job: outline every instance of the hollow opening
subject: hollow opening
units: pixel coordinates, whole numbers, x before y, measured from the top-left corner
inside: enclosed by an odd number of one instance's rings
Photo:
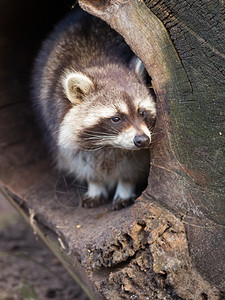
[[[0,78],[0,153],[0,182],[12,192],[21,196],[29,187],[37,183],[42,174],[50,171],[50,167],[49,158],[45,148],[42,143],[39,131],[36,125],[30,103],[30,80],[31,72],[34,60],[42,41],[58,20],[63,17],[70,8],[70,4],[63,1],[43,1],[38,1],[34,2],[26,0],[18,1],[10,1],[3,0],[0,4]]]
[[[42,137],[39,129],[36,123],[31,105],[30,96],[30,84],[31,72],[34,61],[42,42],[57,22],[65,16],[70,11],[74,4],[74,1],[54,1],[54,6],[52,1],[43,1],[33,2],[26,0],[9,2],[4,0],[0,5],[0,40],[1,44],[0,51],[0,74],[1,78],[0,85],[0,165],[0,183],[10,191],[22,198],[30,188],[36,185],[52,171],[51,159],[45,146],[42,141]],[[85,187],[77,187],[77,183],[69,178],[65,187],[62,186],[65,182],[65,177],[59,177],[56,183],[56,195],[60,202],[68,207],[73,206],[77,206],[81,195],[84,191]],[[145,183],[138,188],[138,196],[144,191],[147,186],[147,178]],[[65,188],[69,189],[66,199],[61,198],[65,196]],[[149,76],[147,80],[147,85],[151,84]],[[72,199],[77,198],[76,203],[73,203]],[[74,198],[74,192],[79,194]]]

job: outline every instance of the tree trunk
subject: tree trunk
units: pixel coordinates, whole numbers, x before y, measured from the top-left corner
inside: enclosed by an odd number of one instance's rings
[[[14,2],[3,1],[0,7],[4,14],[0,20],[0,75],[2,79],[0,83],[0,188],[51,249],[67,267],[70,273],[83,287],[92,299],[223,299],[225,294],[225,237],[224,232],[225,214],[223,166],[224,118],[222,102],[223,83],[222,6],[219,1],[212,0],[186,1],[176,0],[147,1],[137,0],[98,0],[94,1],[80,0],[79,4],[87,11],[105,20],[124,37],[133,50],[143,61],[152,79],[152,84],[157,96],[157,120],[154,140],[151,151],[151,168],[147,188],[131,207],[117,211],[111,211],[109,205],[87,210],[78,206],[80,189],[73,182],[61,177],[52,169],[50,161],[33,120],[33,115],[29,106],[28,80],[31,66],[38,47],[37,36],[43,37],[50,26],[62,13],[64,2],[55,0],[53,8],[52,1],[38,1],[38,8],[28,0]]]
[[[95,1],[79,0],[80,4],[84,9],[106,21],[123,36],[132,49],[143,61],[152,79],[152,84],[157,96],[157,106],[158,110],[155,139],[151,153],[151,167],[148,187],[145,195],[149,200],[153,199],[170,210],[184,222],[186,230],[189,250],[193,261],[199,272],[209,281],[224,288],[225,280],[225,233],[224,168],[225,164],[224,155],[224,89],[223,64],[225,56],[222,52],[224,48],[224,36],[222,4],[218,1],[153,1]]]

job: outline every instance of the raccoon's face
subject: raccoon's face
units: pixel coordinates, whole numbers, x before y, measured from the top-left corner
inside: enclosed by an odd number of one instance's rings
[[[149,108],[146,104],[150,99],[146,99],[143,101],[133,101],[128,94],[125,93],[120,96],[120,101],[113,108],[99,107],[99,111],[98,113],[99,117],[93,125],[84,128],[79,134],[79,139],[81,147],[87,149],[91,149],[105,146],[109,146],[115,148],[121,148],[125,150],[137,150],[141,148],[145,148],[149,146],[151,142],[153,128],[155,120],[155,115],[153,107]]]
[[[121,81],[117,79],[116,90],[112,82],[105,82],[101,79],[102,86],[100,85],[96,86],[89,77],[81,73],[74,72],[68,75],[63,82],[67,97],[73,104],[73,106],[64,118],[61,127],[59,135],[59,145],[66,147],[74,147],[86,150],[96,150],[105,147],[120,148],[124,150],[136,150],[149,147],[152,137],[152,133],[155,121],[156,111],[154,97],[143,83],[134,80],[131,75]]]

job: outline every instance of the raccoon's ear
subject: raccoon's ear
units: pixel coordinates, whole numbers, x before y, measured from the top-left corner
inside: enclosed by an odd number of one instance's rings
[[[146,82],[146,81],[148,74],[145,68],[143,63],[139,58],[135,56],[131,61],[130,64],[131,70],[132,68],[135,72],[138,78],[141,82]]]
[[[84,74],[80,72],[75,72],[67,74],[63,81],[63,85],[65,90],[66,95],[69,101],[74,104],[80,104],[82,101],[85,95],[87,95],[94,87],[94,85],[91,79]]]

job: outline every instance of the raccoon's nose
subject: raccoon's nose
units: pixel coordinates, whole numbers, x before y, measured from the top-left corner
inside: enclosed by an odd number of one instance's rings
[[[147,135],[143,134],[144,135],[136,135],[134,139],[134,143],[136,147],[140,148],[143,147],[147,147],[150,143],[150,139]]]

